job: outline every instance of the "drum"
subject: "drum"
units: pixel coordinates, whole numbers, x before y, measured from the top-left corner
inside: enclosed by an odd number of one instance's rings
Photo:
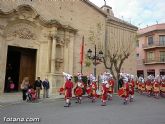
[[[64,94],[63,95],[65,94],[64,89],[65,88],[60,88],[59,91],[58,91],[60,95]]]
[[[90,95],[92,91],[90,87],[87,87],[86,91],[88,95]]]
[[[121,97],[124,96],[125,92],[126,91],[122,88],[121,87],[118,91],[118,95]]]
[[[75,95],[78,96],[82,96],[83,92],[82,88],[79,87],[75,89]]]

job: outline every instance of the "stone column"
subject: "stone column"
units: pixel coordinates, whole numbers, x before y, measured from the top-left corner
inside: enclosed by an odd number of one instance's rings
[[[55,36],[52,36],[52,43],[51,56],[51,73],[55,73],[55,65],[56,51],[56,41]]]
[[[64,53],[64,70],[65,72],[69,72],[69,65],[70,67],[69,62],[69,58],[70,60],[69,56],[70,52],[69,54],[69,48],[68,48],[70,40],[69,37],[69,32],[65,32],[65,40]]]
[[[50,61],[51,59],[50,64],[50,73],[54,74],[55,72],[55,65],[56,51],[56,42],[57,28],[53,27],[51,30],[49,35],[51,40],[50,41],[49,46],[51,51],[49,51],[49,54],[51,58]]]
[[[69,73],[73,74],[73,69],[74,59],[74,55],[73,57],[74,53],[74,39],[75,41],[74,37],[75,39],[74,34],[71,34],[70,37],[69,51],[69,55],[68,53],[69,59]]]
[[[3,94],[4,93],[5,81],[6,70],[7,56],[7,52],[8,48],[6,47],[8,47],[5,41],[5,39],[3,39],[0,35],[0,52],[4,54],[0,54],[0,71],[1,69],[0,74],[0,94]]]
[[[52,44],[52,40],[50,39],[53,39],[49,37],[48,46],[48,67],[47,72],[50,73],[51,71],[51,54]]]

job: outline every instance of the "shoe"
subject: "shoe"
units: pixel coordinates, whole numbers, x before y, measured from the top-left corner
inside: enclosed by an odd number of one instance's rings
[[[102,103],[101,106],[106,106],[106,103]]]
[[[63,107],[69,107],[69,104],[65,103],[67,104]]]
[[[133,98],[130,98],[130,102],[133,102]]]

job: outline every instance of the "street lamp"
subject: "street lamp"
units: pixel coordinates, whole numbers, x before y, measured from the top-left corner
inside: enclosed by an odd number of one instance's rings
[[[100,63],[101,61],[102,63],[103,54],[104,53],[100,50],[97,55],[96,50],[96,46],[95,44],[94,55],[92,55],[92,51],[90,48],[87,52],[87,55],[89,59],[93,60],[94,70],[94,75],[96,78],[96,65]],[[99,81],[98,83],[98,90],[99,88]]]

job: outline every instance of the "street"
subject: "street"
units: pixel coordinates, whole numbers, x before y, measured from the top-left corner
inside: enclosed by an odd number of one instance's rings
[[[36,118],[40,118],[40,122],[34,122],[32,123],[47,124],[165,124],[165,100],[164,98],[156,99],[152,97],[142,96],[138,94],[136,94],[134,102],[130,103],[127,105],[123,105],[121,100],[118,96],[114,96],[113,100],[107,102],[107,106],[100,106],[101,102],[98,98],[97,102],[93,103],[88,98],[84,98],[82,102],[82,104],[76,104],[74,99],[73,98],[71,107],[67,108],[63,107],[64,105],[64,100],[62,99],[55,99],[41,100],[40,102],[36,103],[31,103],[23,102],[12,105],[0,106],[0,124],[5,124],[10,122],[4,122],[4,117],[9,117],[9,118],[13,117],[18,118],[30,118],[28,117]],[[20,122],[13,122],[16,123],[22,123]],[[12,123],[11,121],[10,124]]]

